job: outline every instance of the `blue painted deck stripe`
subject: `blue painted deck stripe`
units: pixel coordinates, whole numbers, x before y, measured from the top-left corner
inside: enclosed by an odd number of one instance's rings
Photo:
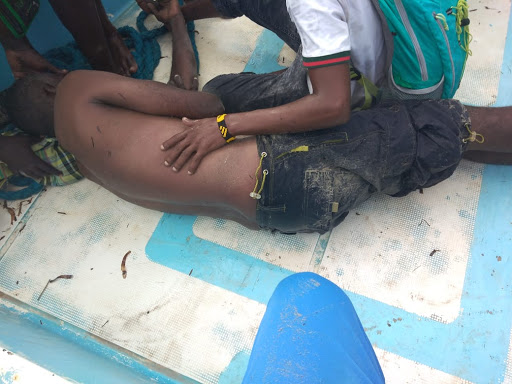
[[[496,107],[512,105],[512,7],[511,7],[508,26],[508,31],[505,46],[502,68],[497,100],[495,104]]]
[[[361,296],[349,293],[364,325],[368,331],[369,339],[378,347],[434,368],[476,383],[499,383],[503,378],[506,368],[505,361],[508,351],[512,321],[512,308],[510,304],[512,271],[510,267],[512,243],[512,168],[503,166],[489,166],[485,169],[475,226],[474,238],[464,284],[461,305],[462,312],[456,320],[449,324],[443,324],[400,310]],[[503,205],[497,206],[495,201],[502,201]],[[392,319],[404,319],[396,324]],[[386,324],[389,320],[391,327]],[[499,262],[497,256],[502,257]]]
[[[199,238],[193,234],[193,227],[196,217],[164,214],[145,249],[149,259],[170,268],[228,290],[262,303],[266,303],[279,282],[293,272],[268,263],[248,255],[229,249]]]
[[[280,70],[286,68],[278,64],[279,54],[285,44],[277,35],[270,31],[265,29],[261,34],[258,39],[254,50],[243,72],[268,73]]]

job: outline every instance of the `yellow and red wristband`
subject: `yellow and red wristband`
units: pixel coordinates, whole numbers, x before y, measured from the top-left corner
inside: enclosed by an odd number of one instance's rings
[[[225,119],[226,114],[222,114],[217,116],[217,122],[219,130],[226,143],[229,143],[235,140],[237,138],[229,133]]]

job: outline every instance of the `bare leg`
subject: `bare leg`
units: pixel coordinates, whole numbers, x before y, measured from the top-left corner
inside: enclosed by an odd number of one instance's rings
[[[103,27],[104,33],[110,48],[110,49],[116,70],[115,72],[126,76],[129,76],[137,71],[138,66],[134,58],[129,49],[125,45],[121,36],[118,32],[116,27],[111,23],[104,8],[101,0],[95,0],[100,20]]]
[[[86,174],[114,193],[140,205],[167,212],[208,215],[235,220],[245,225],[256,226],[256,203],[248,196],[254,186],[254,174],[259,162],[254,138],[244,139],[226,146],[207,156],[198,172],[194,176],[173,172],[163,164],[164,155],[159,148],[161,142],[184,129],[180,120],[151,114],[162,100],[162,91],[166,90],[167,100],[176,97],[191,106],[190,97],[197,101],[197,96],[206,96],[202,105],[207,105],[210,95],[184,91],[161,84],[125,78],[110,74],[80,71],[70,74],[59,86],[55,107],[55,125],[57,137],[63,146],[72,152],[83,165]],[[136,95],[136,99],[132,100],[138,111],[124,109],[130,99],[124,100],[117,94],[120,88],[125,95]],[[105,83],[112,94],[108,106],[103,102],[106,90]],[[111,102],[115,99],[123,101],[123,106]],[[156,92],[153,86],[158,84],[163,87]]]
[[[503,153],[484,151],[479,151],[471,150],[464,153],[464,158],[471,161],[482,163],[500,165],[512,165],[512,153]]]
[[[471,118],[472,125],[471,129],[483,135],[485,140],[482,144],[476,143],[470,143],[464,157],[469,160],[486,163],[497,164],[512,164],[512,107],[503,107],[499,108],[487,107],[468,107],[467,108]]]
[[[472,128],[471,129],[483,135],[485,139],[484,144],[471,143],[469,150],[473,150],[508,153],[512,153],[512,107],[503,107],[499,108],[487,107],[472,107],[468,106],[467,109],[470,115]]]
[[[50,0],[50,3],[61,21],[64,25],[72,34],[80,49],[88,59],[91,65],[94,69],[114,72],[118,72],[113,59],[110,49],[99,15],[99,11],[95,0],[77,0],[73,1],[65,0]]]

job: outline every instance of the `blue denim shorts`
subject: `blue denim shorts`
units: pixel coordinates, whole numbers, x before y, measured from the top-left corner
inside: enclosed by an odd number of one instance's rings
[[[302,57],[299,53],[293,64],[283,72],[259,74],[251,73],[228,74],[215,77],[203,87],[203,91],[217,95],[223,103],[226,113],[234,113],[274,107],[292,102],[309,94],[307,82],[307,68],[302,65]],[[225,17],[234,18],[244,15],[261,26],[274,32],[296,52],[300,52],[301,39],[291,19],[286,7],[286,0],[212,0],[214,7]]]
[[[298,54],[291,66],[284,71],[260,74],[250,73],[228,74],[218,76],[209,81],[203,88],[202,91],[217,95],[223,103],[226,113],[235,113],[244,112],[274,107],[287,104],[304,97],[310,93],[307,84],[307,68],[302,65],[302,56]]]
[[[261,228],[275,229],[283,233],[312,232],[324,233],[340,223],[352,208],[366,200],[374,193],[379,192],[394,196],[403,196],[414,190],[434,185],[451,176],[459,163],[466,146],[463,140],[469,136],[470,119],[463,105],[454,100],[430,100],[426,101],[406,101],[400,104],[381,106],[353,114],[348,124],[333,128],[303,133],[279,135],[263,135],[257,137],[258,152],[266,154],[262,163],[262,169],[268,172],[257,208],[257,220]]]

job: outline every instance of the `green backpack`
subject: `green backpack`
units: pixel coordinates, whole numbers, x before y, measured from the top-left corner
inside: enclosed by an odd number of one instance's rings
[[[467,58],[471,53],[469,46],[471,38],[469,31],[468,4],[466,0],[378,0],[379,6],[387,21],[388,27],[393,37],[394,49],[388,77],[388,86],[386,91],[392,93],[391,97],[400,99],[415,98],[428,98],[432,99],[445,98],[452,98],[459,86],[464,71]]]

